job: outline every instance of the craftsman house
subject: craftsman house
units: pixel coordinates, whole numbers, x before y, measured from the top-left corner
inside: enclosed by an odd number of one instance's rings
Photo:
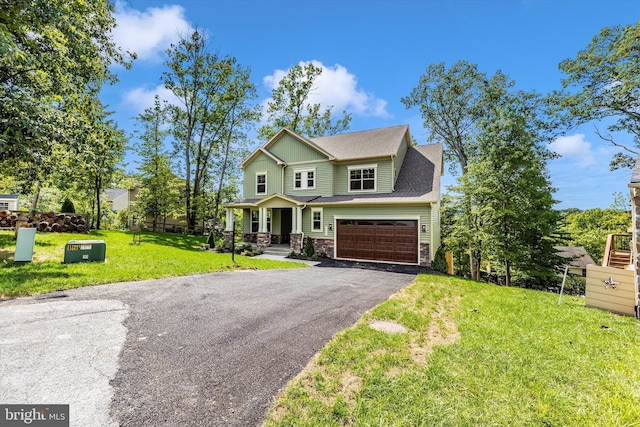
[[[292,250],[300,251],[306,238],[312,237],[315,251],[332,258],[429,265],[440,243],[440,220],[439,215],[440,179],[443,169],[443,150],[440,144],[412,146],[408,125],[391,127],[316,138],[306,138],[284,128],[245,159],[241,166],[244,172],[243,199],[227,204],[227,218],[234,218],[234,209],[242,209],[242,238],[263,247],[285,245]],[[227,244],[231,244],[232,223],[228,220],[225,232]]]

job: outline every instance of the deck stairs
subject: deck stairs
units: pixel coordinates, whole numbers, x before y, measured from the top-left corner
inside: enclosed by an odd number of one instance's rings
[[[631,248],[632,240],[632,234],[610,234],[608,236],[602,266],[615,268],[626,269],[633,264]]]

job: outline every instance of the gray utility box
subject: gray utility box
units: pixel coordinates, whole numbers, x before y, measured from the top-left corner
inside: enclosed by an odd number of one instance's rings
[[[68,241],[65,247],[64,259],[64,263],[74,263],[90,261],[105,261],[106,253],[106,243],[102,240],[71,240],[73,241]]]

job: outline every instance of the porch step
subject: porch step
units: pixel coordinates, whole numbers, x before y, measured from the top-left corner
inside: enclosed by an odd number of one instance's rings
[[[609,261],[609,266],[617,268],[625,268],[632,263],[630,254],[626,253],[611,253]]]
[[[272,246],[264,248],[263,250],[263,254],[269,255],[280,256],[288,256],[291,252],[291,250],[288,245],[272,245]]]

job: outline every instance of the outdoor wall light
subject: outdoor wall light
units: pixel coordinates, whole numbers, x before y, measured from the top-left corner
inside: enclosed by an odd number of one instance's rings
[[[328,225],[328,230],[331,231],[332,231],[333,225],[334,224],[330,223]]]
[[[424,234],[426,231],[426,224],[422,224],[421,226],[421,230]]]

